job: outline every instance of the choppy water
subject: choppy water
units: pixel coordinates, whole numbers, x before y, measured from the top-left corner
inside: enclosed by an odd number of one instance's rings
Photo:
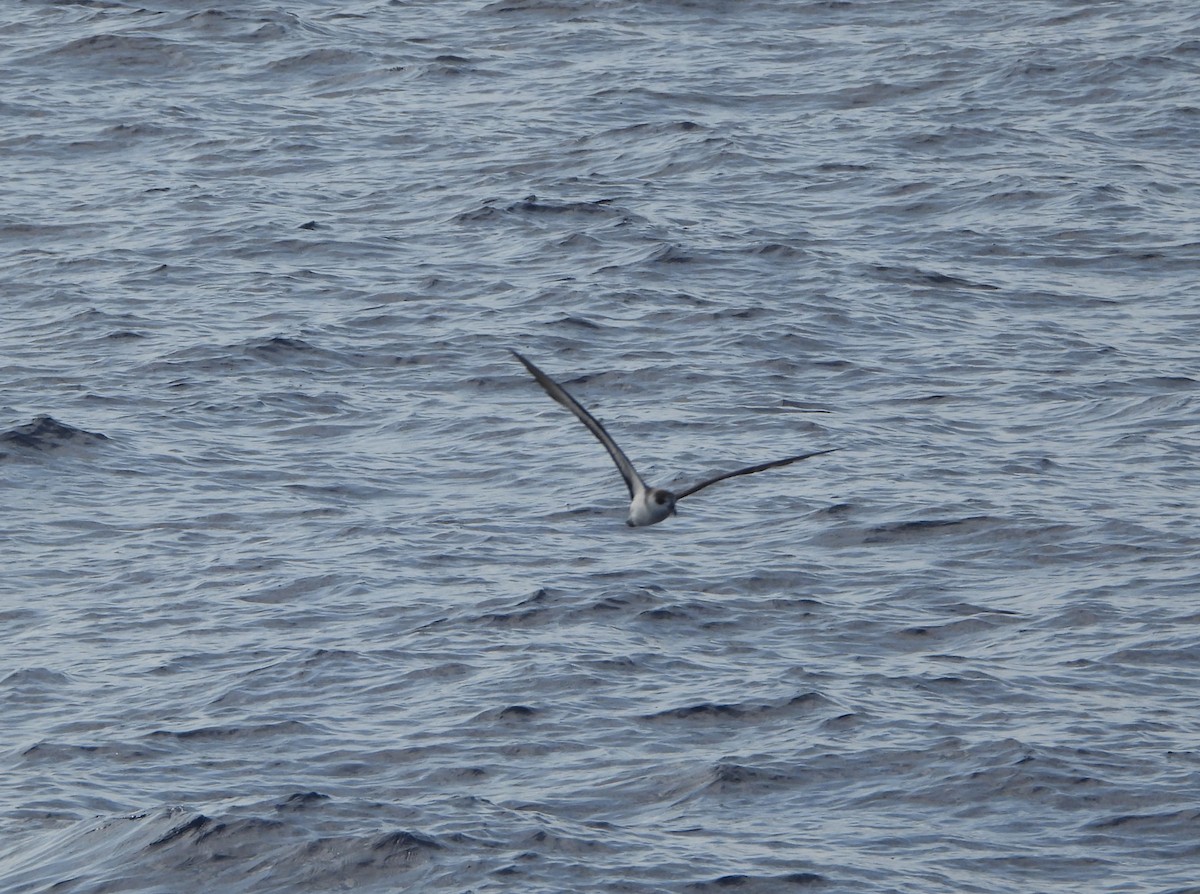
[[[1200,317],[1200,12],[1192,2],[382,2],[24,2],[0,10],[0,282],[0,539],[0,888],[5,892],[492,892],[1167,892],[1200,891],[1200,525],[1196,524]],[[698,493],[665,525],[627,529],[622,483],[601,449],[505,352],[524,350],[598,413],[653,482],[684,482],[758,460],[833,446],[840,452]]]

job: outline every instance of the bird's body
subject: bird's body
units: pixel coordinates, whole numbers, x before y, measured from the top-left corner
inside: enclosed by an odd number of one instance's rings
[[[635,527],[655,524],[676,513],[675,507],[676,496],[669,491],[659,488],[643,488],[639,493],[635,494],[631,499],[627,524]]]
[[[634,527],[653,525],[676,513],[676,503],[685,497],[724,479],[750,474],[831,452],[836,448],[793,456],[741,469],[711,478],[680,492],[673,492],[660,488],[647,486],[635,469],[632,463],[601,424],[559,384],[519,353],[511,351],[553,400],[566,407],[586,426],[608,451],[627,485],[631,499],[627,524]]]

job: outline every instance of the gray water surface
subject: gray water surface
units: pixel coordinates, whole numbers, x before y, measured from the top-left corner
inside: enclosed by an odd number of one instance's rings
[[[1192,2],[557,2],[23,2],[0,10],[0,506],[0,890],[6,892],[791,892],[1200,892],[1200,525],[1196,522],[1200,319],[1200,13]],[[598,414],[651,483],[677,486],[757,461],[836,446],[838,452],[703,490],[661,526],[627,529],[625,488],[603,449],[506,352],[523,351]]]

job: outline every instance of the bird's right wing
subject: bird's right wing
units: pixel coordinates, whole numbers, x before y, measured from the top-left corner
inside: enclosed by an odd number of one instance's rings
[[[840,448],[832,448],[824,450],[767,462],[738,470],[722,474],[692,486],[675,494],[677,501],[711,485],[729,478],[755,473],[775,467],[788,465],[805,459],[833,452]]]
[[[631,462],[608,433],[600,422],[596,419],[559,384],[519,353],[515,351],[510,352],[520,361],[551,398],[571,411],[607,449],[629,489],[631,499],[646,488]]]

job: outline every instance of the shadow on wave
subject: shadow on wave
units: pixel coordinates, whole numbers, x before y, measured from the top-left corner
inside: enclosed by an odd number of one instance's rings
[[[196,869],[202,866],[207,889],[271,892],[319,891],[381,883],[419,886],[448,846],[431,836],[383,821],[374,830],[349,830],[338,810],[346,808],[320,792],[300,791],[284,799],[236,808],[217,817],[184,807],[163,807],[127,815],[85,820],[46,835],[40,843],[0,856],[0,873],[12,893],[52,889],[145,891],[186,889],[194,885]]]
[[[785,700],[774,702],[715,703],[705,702],[664,710],[643,715],[643,719],[655,721],[662,720],[757,720],[779,715],[791,716],[796,713],[805,713],[822,708],[834,706],[832,702],[817,692],[806,692]]]
[[[11,448],[32,454],[53,452],[67,446],[82,447],[98,445],[110,440],[107,436],[101,433],[87,431],[58,421],[49,415],[39,415],[29,423],[15,427],[0,435],[0,459],[4,459],[9,455],[4,448]]]

